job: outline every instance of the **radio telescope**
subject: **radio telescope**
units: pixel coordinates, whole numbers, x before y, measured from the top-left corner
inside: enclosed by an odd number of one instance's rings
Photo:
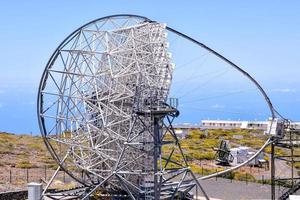
[[[64,40],[55,51],[47,64],[40,83],[38,99],[38,119],[44,141],[52,156],[59,165],[58,170],[62,169],[86,188],[79,198],[86,199],[97,190],[106,195],[122,194],[133,199],[159,199],[192,198],[191,191],[196,191],[196,198],[200,194],[208,198],[200,183],[201,179],[210,178],[228,171],[197,178],[189,166],[186,157],[174,130],[172,123],[179,114],[177,99],[169,98],[174,69],[171,53],[169,47],[168,31],[189,41],[215,56],[248,78],[264,98],[273,119],[275,118],[275,112],[268,97],[262,88],[250,75],[233,63],[216,52],[199,42],[161,23],[150,20],[144,17],[133,15],[114,15],[95,20],[77,29]],[[163,147],[167,145],[170,150],[166,154],[162,153]],[[258,152],[260,152],[270,143],[269,139]]]
[[[171,55],[168,51],[166,25],[135,16],[113,16],[94,21],[80,28],[71,34],[56,50],[46,67],[40,86],[38,111],[41,129],[47,146],[54,158],[68,174],[83,184],[96,188],[100,187],[107,191],[126,191],[131,198],[148,198],[158,195],[158,190],[162,196],[170,197],[175,196],[180,192],[186,193],[194,186],[201,186],[197,180],[194,184],[186,183],[187,174],[191,172],[186,163],[181,164],[174,170],[165,170],[171,161],[171,155],[166,159],[161,157],[160,150],[162,143],[162,139],[167,132],[172,135],[171,118],[178,116],[178,110],[167,103],[167,99],[172,78],[172,73],[174,66],[171,62]],[[88,178],[83,179],[78,172],[84,173]],[[161,121],[165,117],[169,118],[169,123]],[[173,145],[180,148],[175,139]],[[165,126],[164,133],[159,127]],[[176,182],[172,181],[176,177]]]

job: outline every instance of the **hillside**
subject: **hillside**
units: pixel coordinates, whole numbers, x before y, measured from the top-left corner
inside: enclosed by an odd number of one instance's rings
[[[46,148],[43,141],[42,137],[38,136],[22,135],[18,135],[2,132],[0,132],[0,191],[7,191],[18,190],[26,188],[27,182],[38,181],[44,180],[50,177],[54,170],[57,166],[55,162],[51,157]]]
[[[55,162],[53,161],[46,148],[43,141],[42,137],[38,136],[22,135],[16,135],[8,133],[3,133],[3,131],[0,135],[0,166],[3,167],[28,168],[43,168],[41,167],[55,168],[56,166]]]
[[[48,152],[44,144],[42,137],[38,136],[24,135],[18,135],[2,132],[0,132],[0,192],[3,191],[25,189],[28,182],[36,181],[39,182],[44,182],[48,180],[56,168],[57,165]],[[210,130],[204,131],[194,130],[190,130],[185,138],[180,140],[182,148],[189,163],[194,172],[204,175],[225,169],[223,167],[216,165],[214,160],[215,156],[214,147],[217,147],[222,139],[229,140],[231,147],[242,146],[248,146],[254,149],[260,148],[267,138],[262,132],[253,130],[246,130],[237,129],[233,130]],[[269,171],[264,169],[256,169],[254,170],[249,167],[245,167],[231,174],[229,178],[240,180],[244,180],[257,181],[263,174],[266,179],[269,175]],[[74,186],[74,182],[68,178],[64,172],[60,172],[56,186],[66,188]],[[168,154],[172,149],[167,145],[162,148],[163,154]],[[179,156],[179,152],[174,150],[173,158],[176,160]],[[266,148],[266,153],[268,153],[270,149]],[[284,152],[277,152],[277,154],[284,154]],[[65,185],[61,183],[65,181]],[[236,139],[237,134],[239,139]],[[179,158],[177,161],[180,162]]]

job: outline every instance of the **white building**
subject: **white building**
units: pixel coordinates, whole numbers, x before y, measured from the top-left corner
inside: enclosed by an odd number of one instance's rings
[[[202,120],[201,123],[202,124],[202,128],[211,129],[233,129],[237,128],[246,129],[253,129],[266,131],[271,129],[271,125],[274,132],[277,127],[277,122],[279,122],[280,121],[276,119],[272,122],[270,119],[266,121],[248,121],[228,120]],[[300,129],[300,122],[291,122],[291,128],[293,128]]]
[[[269,122],[270,121],[247,121],[229,120],[201,120],[202,128],[213,129],[232,129],[237,128],[246,129],[250,129],[267,130]]]
[[[239,128],[242,129],[246,129],[261,130],[266,132],[264,133],[269,133],[272,135],[276,135],[274,134],[280,133],[280,125],[279,127],[277,123],[281,121],[276,119],[274,121],[270,120],[266,121],[250,121],[228,120],[202,120],[200,124],[183,123],[179,124],[174,124],[173,127],[178,138],[185,138],[190,130],[195,129],[201,130],[208,129],[235,129]],[[292,122],[291,124],[291,128],[293,128],[300,129],[300,122]]]
[[[300,129],[300,122],[292,122],[291,124],[291,128]]]

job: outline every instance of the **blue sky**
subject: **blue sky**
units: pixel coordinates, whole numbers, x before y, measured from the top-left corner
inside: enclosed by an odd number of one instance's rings
[[[278,111],[284,115],[295,120],[299,120],[300,104],[300,81],[299,77],[300,71],[300,1],[294,1],[243,1],[169,1],[153,0],[149,1],[135,0],[121,0],[99,1],[81,0],[21,1],[11,0],[0,2],[0,84],[0,131],[23,133],[39,133],[36,117],[36,103],[37,89],[41,75],[47,61],[54,50],[63,39],[76,28],[93,19],[112,14],[125,13],[139,14],[158,21],[163,22],[197,39],[216,50],[242,67],[256,78],[266,90]],[[184,118],[188,121],[192,121],[196,119]]]

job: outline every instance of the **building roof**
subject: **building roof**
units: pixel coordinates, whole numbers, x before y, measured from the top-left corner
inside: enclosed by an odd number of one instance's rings
[[[174,128],[189,129],[198,129],[202,128],[201,124],[196,124],[186,123],[183,123],[179,124],[174,124],[173,126]]]

